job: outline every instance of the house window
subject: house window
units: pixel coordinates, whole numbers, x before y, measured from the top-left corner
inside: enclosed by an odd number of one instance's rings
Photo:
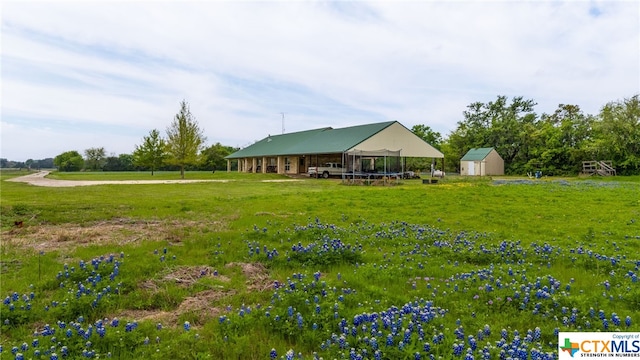
[[[284,161],[285,172],[289,172],[290,171],[291,163],[290,158],[285,156]]]

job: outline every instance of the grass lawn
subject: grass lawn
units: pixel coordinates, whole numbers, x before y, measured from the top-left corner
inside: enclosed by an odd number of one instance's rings
[[[431,355],[445,359],[519,353],[530,357],[557,358],[557,331],[640,331],[640,177],[541,179],[492,178],[468,179],[451,176],[432,186],[415,179],[390,186],[343,185],[340,180],[304,179],[291,180],[275,174],[187,172],[185,179],[223,179],[227,182],[45,188],[3,181],[19,174],[2,171],[0,186],[2,240],[0,284],[1,358],[15,359],[12,349],[28,358],[49,358],[53,355],[73,357],[258,359],[281,358],[290,350],[303,358],[427,359]],[[178,180],[179,173],[130,173],[52,173],[51,178],[67,180]]]

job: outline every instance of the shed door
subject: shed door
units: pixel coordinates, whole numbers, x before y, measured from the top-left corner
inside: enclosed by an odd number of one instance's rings
[[[469,161],[467,165],[468,167],[468,175],[475,175],[475,168],[474,170],[475,162],[473,161]]]

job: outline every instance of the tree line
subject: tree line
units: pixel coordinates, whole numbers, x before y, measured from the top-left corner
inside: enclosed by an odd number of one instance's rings
[[[183,100],[180,104],[180,110],[166,130],[166,138],[162,137],[159,130],[155,129],[151,130],[148,135],[143,137],[141,144],[136,145],[133,153],[108,156],[104,147],[89,148],[84,151],[84,157],[76,150],[68,151],[58,155],[53,159],[53,163],[60,171],[133,171],[140,170],[151,171],[152,176],[157,171],[174,171],[179,170],[183,179],[186,170],[205,170],[212,171],[226,169],[226,156],[238,150],[237,148],[222,145],[217,143],[208,147],[204,146],[206,139],[201,128],[190,111],[188,103]]]
[[[32,159],[29,159],[23,162],[19,161],[8,160],[7,158],[0,158],[0,168],[9,169],[48,169],[54,167],[53,162],[53,158],[48,158],[36,160]]]
[[[578,105],[560,104],[553,113],[535,113],[535,100],[499,95],[494,101],[470,103],[462,113],[463,119],[458,122],[456,128],[445,137],[425,125],[416,125],[410,130],[445,154],[444,170],[455,173],[459,172],[460,160],[471,148],[494,147],[505,161],[505,173],[520,175],[537,171],[550,175],[576,175],[582,170],[582,161],[611,160],[619,175],[640,174],[640,95],[610,102],[604,105],[596,115],[585,114]],[[106,156],[105,148],[93,148],[85,150],[84,157],[76,151],[69,151],[54,157],[53,164],[63,171],[95,170],[114,171],[148,170],[152,172],[160,170],[180,170],[183,178],[185,170],[226,170],[225,157],[239,149],[218,143],[205,148],[203,132],[190,111],[187,103],[183,100],[180,105],[180,110],[166,130],[166,137],[162,137],[160,131],[153,129],[135,148],[134,153],[115,156]],[[410,170],[427,170],[430,166],[431,159],[408,159],[407,166]]]
[[[449,172],[459,172],[460,160],[471,148],[494,147],[505,161],[505,173],[521,175],[539,170],[548,175],[574,175],[582,171],[582,161],[611,161],[619,174],[625,175],[640,174],[640,95],[635,95],[629,98],[610,102],[604,105],[596,115],[585,114],[578,105],[560,104],[553,113],[539,115],[533,110],[537,104],[534,100],[516,96],[510,100],[505,96],[497,96],[496,100],[484,103],[475,102],[467,106],[463,114],[463,120],[459,121],[456,128],[444,140],[441,134],[424,125],[413,126],[412,131],[445,154],[445,170]],[[417,167],[426,165],[415,161],[412,165]]]

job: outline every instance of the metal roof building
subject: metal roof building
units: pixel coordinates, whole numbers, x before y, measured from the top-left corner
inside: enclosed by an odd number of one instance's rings
[[[306,173],[309,166],[330,162],[349,163],[347,157],[357,153],[359,157],[366,156],[370,158],[380,157],[387,153],[399,154],[402,158],[410,157],[443,158],[443,154],[420,138],[397,121],[391,121],[334,129],[329,127],[279,135],[270,135],[263,139],[226,157],[229,171],[231,160],[238,160],[238,172],[273,172],[283,174],[297,174]],[[358,164],[351,164],[352,170],[356,168]]]
[[[460,159],[460,175],[480,176],[499,175],[504,175],[504,161],[494,148],[472,148]]]

